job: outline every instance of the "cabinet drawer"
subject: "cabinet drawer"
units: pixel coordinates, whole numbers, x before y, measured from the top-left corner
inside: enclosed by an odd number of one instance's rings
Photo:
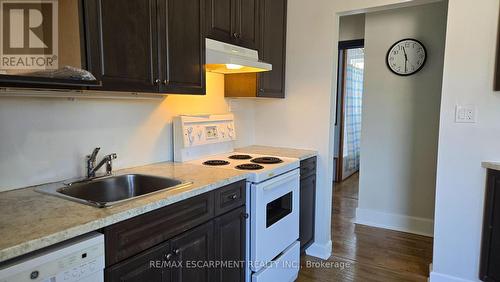
[[[301,179],[303,179],[311,175],[317,174],[316,173],[317,157],[314,157],[307,159],[300,162],[300,175]]]
[[[166,277],[169,273],[169,269],[165,267],[159,267],[157,268],[151,267],[151,262],[155,263],[158,261],[166,261],[166,254],[170,252],[170,247],[169,242],[165,242],[133,257],[123,261],[109,268],[105,268],[105,281],[109,282],[136,281],[164,281],[163,277]]]
[[[104,228],[106,251],[106,265],[109,266],[167,240],[172,237],[211,219],[214,215],[214,193],[206,193],[166,207],[130,219]]]
[[[218,215],[222,214],[240,206],[245,205],[245,198],[246,181],[242,180],[219,189],[215,191],[215,214]]]

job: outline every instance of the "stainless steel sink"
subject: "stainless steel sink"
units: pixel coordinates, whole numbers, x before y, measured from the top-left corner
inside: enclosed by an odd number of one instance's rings
[[[57,186],[52,185],[36,188],[37,191],[74,201],[102,208],[114,205],[119,203],[155,193],[177,188],[185,187],[193,183],[190,182],[183,182],[180,180],[140,174],[124,174],[126,175],[112,176],[92,180],[73,182]]]

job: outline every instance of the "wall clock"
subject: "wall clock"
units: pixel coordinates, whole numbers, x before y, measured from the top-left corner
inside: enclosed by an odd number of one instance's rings
[[[386,59],[387,65],[392,72],[398,75],[403,76],[408,76],[413,74],[421,70],[426,62],[427,56],[427,52],[425,46],[419,41],[415,39],[407,38],[399,41],[393,44],[389,50]]]

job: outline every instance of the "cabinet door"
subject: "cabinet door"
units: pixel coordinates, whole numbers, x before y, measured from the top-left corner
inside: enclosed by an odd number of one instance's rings
[[[215,256],[217,261],[228,262],[237,262],[245,260],[245,252],[246,224],[247,216],[245,212],[245,207],[241,207],[226,214],[220,217],[215,220]],[[243,264],[238,267],[224,267],[218,268],[215,277],[215,281],[222,282],[236,282],[245,280],[245,268]]]
[[[228,43],[234,44],[234,35],[233,35],[235,28],[235,18],[236,0],[205,0],[206,6],[205,23],[206,37]]]
[[[179,282],[189,282],[193,281],[202,282],[212,282],[213,269],[209,267],[204,267],[203,263],[213,261],[214,257],[214,234],[213,221],[211,221],[176,237],[171,240],[172,253],[174,256],[174,260],[178,262],[182,267],[177,267],[172,269],[172,281]],[[192,263],[202,263],[200,266]]]
[[[234,0],[236,3],[236,13],[234,17],[236,21],[235,32],[233,32],[234,41],[236,45],[242,46],[248,48],[257,49],[258,45],[259,35],[259,0]]]
[[[107,90],[147,92],[157,92],[159,81],[158,71],[157,48],[156,0],[89,0],[93,5],[86,15],[86,22],[98,21],[98,25],[88,25],[95,28],[90,33],[101,35],[101,46],[90,48],[95,53],[91,55],[90,64],[90,70],[103,84],[100,90]]]
[[[312,175],[300,181],[300,214],[299,237],[301,249],[302,251],[311,244],[314,238],[315,201],[316,177],[315,175]]]
[[[257,96],[260,97],[281,98],[285,98],[285,79],[286,35],[286,14],[287,0],[260,0],[261,24],[261,29],[262,33],[260,37],[261,39],[259,51],[259,55],[261,60],[272,64],[272,71],[259,74],[259,84]]]
[[[171,281],[170,276],[171,275],[170,268],[166,263],[170,263],[166,256],[170,253],[170,247],[168,242],[159,245],[109,268],[105,268],[105,281],[110,282],[141,282],[145,281],[152,282],[167,282]]]
[[[167,93],[190,94],[205,94],[205,50],[204,23],[205,10],[204,8],[205,0],[158,0],[158,20],[160,47],[160,60],[161,82],[160,91]]]

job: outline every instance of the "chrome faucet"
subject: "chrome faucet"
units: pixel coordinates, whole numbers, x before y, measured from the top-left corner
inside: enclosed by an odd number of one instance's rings
[[[96,177],[96,171],[98,171],[105,163],[106,165],[106,174],[104,175],[111,175],[112,173],[112,160],[116,159],[117,155],[114,153],[107,155],[96,165],[96,161],[97,155],[100,149],[98,146],[97,148],[95,148],[91,154],[86,157],[87,165],[87,178],[92,178]]]

